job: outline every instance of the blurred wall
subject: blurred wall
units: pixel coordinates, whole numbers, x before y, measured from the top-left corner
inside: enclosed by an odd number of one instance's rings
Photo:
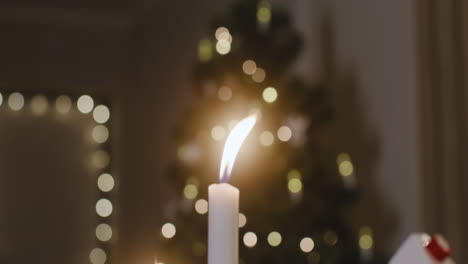
[[[296,0],[291,3],[291,7],[298,15],[297,22],[302,31],[307,35],[306,40],[313,41],[307,44],[307,49],[297,68],[304,73],[310,72],[309,79],[321,79],[327,74],[324,70],[331,65],[335,78],[339,79],[341,72],[345,71],[353,75],[355,89],[362,101],[363,117],[376,134],[377,146],[375,166],[373,170],[376,192],[383,201],[382,206],[388,207],[395,219],[389,223],[386,215],[376,215],[373,207],[362,208],[361,224],[375,223],[377,236],[389,228],[395,231],[387,237],[379,238],[377,243],[384,243],[390,254],[410,232],[419,231],[422,227],[422,209],[421,205],[422,187],[422,178],[419,165],[418,126],[417,70],[416,29],[417,23],[415,1],[397,0],[399,1],[369,0],[341,1],[331,0]],[[329,47],[320,46],[317,42],[324,36],[321,32],[324,20],[328,20],[332,49],[328,59],[322,57]],[[365,195],[369,190],[364,189],[364,200],[376,199]],[[359,163],[356,174],[359,180]]]

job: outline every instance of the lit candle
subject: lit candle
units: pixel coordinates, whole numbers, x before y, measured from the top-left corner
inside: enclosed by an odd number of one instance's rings
[[[208,264],[238,264],[238,235],[239,203],[239,190],[228,183],[235,160],[242,144],[252,129],[256,122],[256,115],[252,115],[239,122],[232,130],[226,141],[221,162],[219,178],[220,184],[213,184],[209,186],[209,209],[208,254]]]

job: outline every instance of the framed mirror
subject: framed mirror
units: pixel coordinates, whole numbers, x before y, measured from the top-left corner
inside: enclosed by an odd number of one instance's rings
[[[29,263],[65,263],[74,264],[91,263],[95,264],[112,263],[112,248],[116,235],[116,224],[113,217],[116,213],[116,198],[117,182],[112,171],[110,145],[110,109],[104,101],[87,95],[75,96],[52,94],[28,94],[0,91],[0,263],[18,264]]]

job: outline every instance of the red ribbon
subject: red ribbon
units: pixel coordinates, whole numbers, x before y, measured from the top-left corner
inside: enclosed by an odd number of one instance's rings
[[[437,235],[432,237],[429,243],[427,244],[426,249],[433,257],[439,261],[443,261],[446,258],[451,255],[452,251],[452,250],[448,245],[448,243],[442,243],[447,245],[441,245],[438,240],[438,236]]]

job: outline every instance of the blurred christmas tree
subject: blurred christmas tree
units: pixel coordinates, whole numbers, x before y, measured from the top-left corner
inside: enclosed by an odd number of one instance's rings
[[[158,253],[165,263],[206,263],[207,221],[207,185],[216,182],[224,139],[236,122],[251,113],[259,111],[260,120],[241,150],[230,182],[241,190],[240,241],[240,263],[330,263],[359,263],[360,256],[372,247],[371,230],[361,229],[361,240],[350,228],[346,210],[356,199],[356,187],[353,164],[349,154],[329,151],[320,141],[321,130],[333,116],[329,102],[327,89],[320,85],[310,85],[291,75],[290,70],[301,48],[301,41],[298,34],[292,27],[292,21],[284,10],[272,8],[268,1],[239,1],[227,15],[215,21],[212,29],[214,37],[201,40],[199,44],[199,62],[195,68],[194,85],[197,99],[175,134],[178,143],[177,158],[169,174],[169,181],[178,195],[167,206],[165,213],[168,223],[163,226]]]

